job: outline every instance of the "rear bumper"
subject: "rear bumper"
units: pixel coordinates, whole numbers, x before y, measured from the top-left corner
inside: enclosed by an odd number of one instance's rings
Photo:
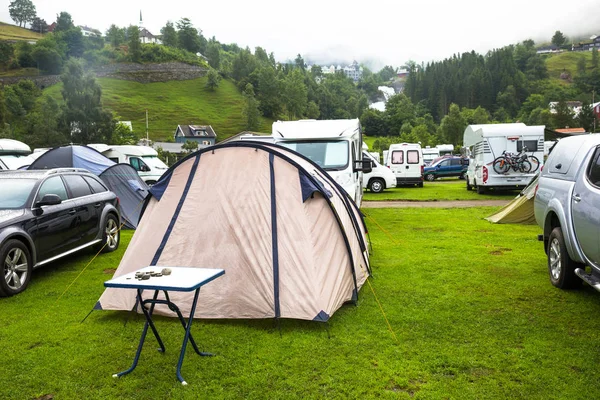
[[[419,177],[405,178],[396,178],[396,185],[397,187],[405,185],[411,185],[418,184],[423,182],[423,176]]]

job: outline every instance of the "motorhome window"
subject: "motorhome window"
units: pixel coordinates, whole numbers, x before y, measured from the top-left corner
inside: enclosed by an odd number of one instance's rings
[[[349,147],[347,141],[339,141],[293,142],[285,141],[278,144],[295,151],[310,159],[318,165],[326,170],[343,170],[348,166],[349,160]]]
[[[536,140],[522,140],[517,142],[517,152],[521,152],[523,150],[523,146],[527,148],[527,152],[537,152],[538,150],[538,141]]]
[[[66,189],[62,180],[59,176],[55,176],[46,180],[41,186],[38,192],[37,201],[40,201],[45,195],[49,194],[53,194],[57,195],[64,201],[68,199],[68,195],[67,194]]]
[[[393,151],[392,154],[392,164],[403,164],[404,162],[404,151]]]
[[[132,166],[136,171],[140,171],[144,170],[144,167],[146,167],[145,170],[150,170],[148,166],[139,158],[135,157],[131,158],[130,159],[130,163]]]
[[[419,164],[420,161],[419,156],[419,151],[417,150],[408,150],[407,153],[407,163],[410,164]]]
[[[115,157],[111,158],[109,158],[110,160],[116,163],[119,163],[119,159]]]
[[[23,208],[29,197],[33,188],[36,183],[36,179],[0,179],[0,187],[10,186],[11,190],[0,190],[0,210],[5,209],[16,209]]]
[[[596,186],[600,187],[600,147],[598,147],[593,155],[592,160],[588,169],[588,178],[591,183]]]
[[[90,187],[83,178],[82,176],[76,175],[65,175],[64,178],[71,192],[73,198],[77,198],[87,196],[93,194]]]

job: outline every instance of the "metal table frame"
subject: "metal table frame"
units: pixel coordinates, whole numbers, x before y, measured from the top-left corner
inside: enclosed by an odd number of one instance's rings
[[[224,274],[224,270],[213,270],[214,274],[203,280],[194,282],[187,287],[161,286],[159,278],[150,283],[149,281],[153,279],[140,281],[133,280],[130,282],[123,283],[123,279],[130,279],[134,276],[136,271],[121,277],[120,282],[113,280],[105,282],[105,287],[122,288],[134,288],[137,290],[136,299],[137,299],[136,306],[139,304],[146,319],[138,347],[131,367],[126,370],[113,375],[115,379],[131,372],[136,368],[143,348],[148,329],[150,327],[160,347],[158,350],[164,353],[166,349],[152,319],[153,312],[156,304],[162,304],[167,305],[170,310],[176,313],[181,324],[185,331],[184,337],[177,366],[176,373],[178,380],[184,385],[188,385],[181,374],[181,369],[188,341],[191,342],[192,346],[197,354],[201,356],[213,356],[213,354],[200,351],[190,331],[197,304],[201,286],[211,281]],[[195,290],[194,298],[189,316],[187,322],[176,304],[170,301],[168,291],[178,291],[189,292]],[[141,295],[145,289],[154,289],[153,298],[144,300]],[[161,290],[165,294],[165,299],[158,299],[158,295]],[[177,270],[189,268],[175,267],[170,267],[174,274]],[[162,267],[154,267],[153,269],[162,269]],[[149,270],[147,267],[139,271]],[[149,304],[149,310],[145,307]]]

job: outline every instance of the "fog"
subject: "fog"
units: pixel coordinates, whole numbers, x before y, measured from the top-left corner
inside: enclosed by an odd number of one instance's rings
[[[252,2],[191,2],[187,0],[155,1],[129,1],[106,0],[100,3],[80,0],[33,0],[39,15],[49,23],[55,20],[58,12],[69,11],[77,25],[86,25],[104,32],[112,23],[122,26],[138,23],[141,9],[145,27],[155,34],[160,34],[160,28],[169,20],[174,22],[183,17],[189,17],[207,38],[214,36],[222,43],[235,43],[252,48],[260,46],[273,53],[278,61],[293,60],[299,52],[308,60],[324,64],[350,63],[354,59],[375,70],[387,64],[400,66],[410,59],[420,63],[449,57],[453,54],[474,50],[483,53],[492,49],[531,38],[539,42],[548,42],[555,31],[560,30],[569,37],[583,35],[600,34],[600,14],[597,0],[580,0],[573,3],[554,0],[539,1],[507,0],[503,2],[489,2],[472,0],[403,2],[386,0],[341,3],[308,0],[300,3],[293,3],[270,0],[256,0]],[[0,11],[0,20],[10,22],[7,0]]]

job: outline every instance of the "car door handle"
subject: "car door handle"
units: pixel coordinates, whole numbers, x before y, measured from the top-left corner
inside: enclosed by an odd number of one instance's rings
[[[102,203],[97,203],[93,205],[95,206],[93,207],[97,208],[101,207]]]
[[[74,215],[76,214],[76,210],[74,209],[71,210],[67,213],[70,215]]]
[[[409,166],[404,167],[407,169],[409,169]]]
[[[573,200],[578,203],[579,202],[581,201],[581,197],[577,194],[574,194],[572,197]]]

